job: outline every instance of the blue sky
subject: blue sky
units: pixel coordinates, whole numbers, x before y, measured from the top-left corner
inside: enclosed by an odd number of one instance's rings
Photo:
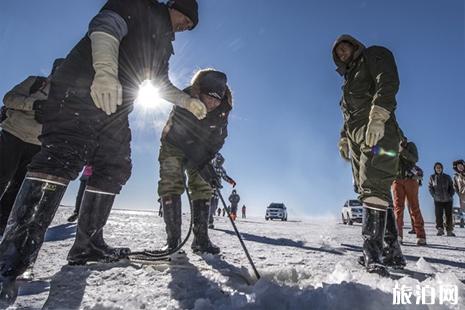
[[[464,79],[465,65],[465,10],[463,0],[358,1],[336,0],[319,1],[233,0],[201,0],[200,5],[200,24],[193,32],[177,34],[170,75],[177,86],[185,88],[196,69],[214,67],[227,73],[234,95],[235,105],[230,121],[228,139],[222,152],[226,159],[225,167],[238,183],[237,189],[250,213],[262,215],[269,202],[286,202],[291,216],[325,216],[338,213],[344,201],[353,197],[350,167],[339,158],[337,144],[342,118],[338,103],[340,98],[342,79],[334,70],[331,54],[331,45],[338,34],[349,33],[367,45],[384,45],[395,54],[401,81],[398,102],[397,118],[406,135],[417,144],[420,152],[420,164],[428,178],[435,160],[443,162],[447,173],[452,174],[451,161],[465,157],[464,121],[465,109]],[[44,0],[40,1],[2,0],[0,4],[0,95],[29,75],[47,75],[54,58],[65,56],[86,31],[88,23],[105,1],[99,0]],[[160,122],[160,115],[136,110],[131,117],[133,132],[133,175],[116,202],[118,208],[151,209],[157,204],[156,183],[158,179],[158,152],[160,131],[153,126],[154,119]],[[421,189],[421,206],[427,220],[433,220],[433,204],[424,185]],[[72,205],[78,183],[73,182],[63,202]],[[228,188],[222,191],[226,196],[230,192]]]

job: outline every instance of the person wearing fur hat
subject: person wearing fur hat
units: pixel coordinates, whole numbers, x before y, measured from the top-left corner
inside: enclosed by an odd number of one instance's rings
[[[446,226],[447,236],[456,236],[453,232],[453,217],[452,213],[454,190],[452,178],[448,174],[444,173],[442,163],[438,162],[434,164],[434,174],[431,175],[429,181],[429,191],[434,201],[437,233],[438,237],[444,235],[444,213],[446,218],[445,222]]]
[[[359,263],[363,264],[369,272],[387,275],[386,265],[403,268],[405,261],[398,241],[396,223],[392,208],[391,185],[396,176],[399,162],[399,149],[401,138],[401,132],[395,116],[396,102],[396,96],[399,86],[399,79],[394,56],[387,48],[379,46],[372,46],[367,48],[359,41],[349,35],[342,35],[335,41],[332,51],[333,59],[337,67],[337,71],[344,79],[343,93],[340,104],[343,114],[344,121],[339,144],[339,150],[343,158],[351,162],[355,186],[359,195],[359,199],[363,202],[364,210],[362,234],[363,238],[363,256],[359,258]],[[387,246],[383,250],[383,238]]]
[[[176,88],[169,80],[169,60],[174,51],[172,43],[176,32],[193,29],[198,21],[198,3],[194,0],[173,0],[165,4],[157,1],[135,0],[130,1],[108,0],[97,15],[91,20],[87,33],[72,49],[61,66],[52,77],[49,96],[42,106],[44,113],[41,139],[42,147],[31,163],[12,210],[7,228],[0,244],[0,308],[14,302],[17,295],[16,279],[37,254],[43,243],[46,230],[52,220],[70,181],[76,179],[86,162],[92,159],[93,175],[89,178],[82,200],[75,241],[68,254],[68,264],[85,264],[90,261],[114,261],[126,256],[131,251],[127,248],[115,248],[108,245],[103,238],[103,230],[111,211],[115,198],[131,175],[130,143],[131,137],[128,118],[142,82],[149,80],[157,85],[162,98],[174,103],[195,119],[203,119],[206,114],[206,108],[202,101]]]
[[[455,172],[453,180],[453,184],[455,192],[456,192],[459,197],[460,203],[460,208],[462,212],[465,212],[465,161],[462,159],[453,162],[453,168]]]
[[[163,217],[166,225],[167,241],[165,250],[175,249],[181,241],[181,196],[184,191],[184,174],[187,170],[188,180],[188,188],[191,196],[193,208],[193,227],[194,239],[191,247],[194,252],[206,252],[214,254],[220,253],[220,249],[211,242],[208,235],[208,220],[210,205],[214,184],[211,176],[206,169],[211,161],[222,147],[227,136],[228,116],[232,108],[232,95],[227,83],[227,76],[222,72],[211,69],[205,69],[197,72],[192,79],[190,86],[184,90],[189,95],[200,99],[207,107],[207,114],[204,119],[199,120],[185,110],[175,106],[162,132],[160,151],[159,150],[160,178],[158,185],[158,194],[161,198],[163,209]]]

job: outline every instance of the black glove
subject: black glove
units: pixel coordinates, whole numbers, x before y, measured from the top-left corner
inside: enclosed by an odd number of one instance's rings
[[[44,123],[43,122],[44,113],[43,110],[43,106],[46,101],[47,100],[36,100],[33,104],[34,115],[34,119],[40,124]]]
[[[202,178],[212,187],[218,189],[222,188],[220,177],[211,163],[207,163],[203,168],[199,170],[199,173]]]
[[[2,122],[6,120],[7,118],[7,112],[8,108],[6,106],[2,106],[0,112],[0,122]]]

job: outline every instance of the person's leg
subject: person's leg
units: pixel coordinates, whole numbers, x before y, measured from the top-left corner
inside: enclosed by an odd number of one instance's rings
[[[181,235],[182,213],[181,196],[184,191],[184,181],[185,175],[184,162],[185,160],[184,155],[180,150],[165,142],[163,142],[160,147],[159,156],[159,175],[160,179],[158,183],[158,194],[161,199],[163,217],[165,224],[165,229],[167,236],[167,242],[163,250],[170,250],[175,248],[181,243]]]
[[[213,254],[217,254],[220,252],[220,248],[213,244],[210,240],[208,234],[208,217],[210,206],[210,198],[213,194],[213,190],[209,184],[202,178],[198,172],[188,168],[189,183],[189,188],[193,205],[193,215],[194,219],[193,228],[194,238],[191,247],[194,252],[205,252]]]
[[[453,202],[452,201],[444,203],[444,208],[446,219],[446,225],[447,235],[450,236],[455,236],[455,234],[453,232],[454,229],[453,214],[452,215]]]
[[[209,226],[209,228],[214,228],[214,215],[216,215],[216,211],[218,204],[218,198],[213,195],[211,199],[209,217],[209,222],[208,220]]]
[[[465,194],[461,194],[459,195],[460,203],[460,208],[462,212],[465,212]]]
[[[393,196],[394,212],[397,225],[398,234],[401,239],[403,239],[403,227],[404,221],[405,199],[406,195],[405,186],[405,180],[398,179],[393,182],[392,188]]]
[[[0,235],[2,235],[6,227],[8,219],[15,201],[17,195],[20,189],[22,183],[27,172],[27,164],[23,165],[19,165],[15,174],[11,180],[0,201]]]
[[[375,148],[367,147],[364,140],[365,136],[365,127],[363,126],[355,132],[354,137],[360,146],[359,151],[359,199],[363,202],[365,215],[363,221],[362,234],[364,241],[364,248],[365,265],[368,271],[378,273],[384,275],[387,271],[381,261],[381,254],[387,250],[383,246],[386,228],[386,222],[389,221],[389,236],[397,236],[396,224],[392,223],[394,216],[387,217],[387,209],[392,203],[391,186],[396,177],[399,160],[398,156],[390,156],[380,151],[381,149],[398,153],[400,140],[399,129],[395,121],[391,120],[386,123],[384,137],[380,140]],[[387,245],[390,247],[389,252],[396,253],[399,259],[403,258],[398,239],[392,239]]]
[[[98,147],[93,153],[92,163],[93,173],[88,180],[83,196],[78,218],[76,238],[67,258],[70,264],[83,264],[89,261],[115,261],[125,256],[131,251],[127,248],[112,248],[104,241],[103,230],[111,211],[116,196],[130,177],[132,167],[130,153],[131,134],[126,109],[123,105],[116,113],[106,117],[100,122],[100,126],[96,128]]]
[[[411,208],[409,204],[407,204],[407,208],[409,215],[409,216],[411,223],[411,230],[407,233],[411,234],[415,234],[416,232],[415,233],[414,221]]]
[[[76,221],[78,217],[81,204],[83,195],[85,190],[87,181],[83,180],[81,180],[76,199],[75,206],[75,207],[72,214],[67,220],[68,222],[72,222]]]
[[[27,144],[18,138],[4,130],[0,130],[0,199],[7,188],[9,183],[12,179],[18,169],[22,155]]]
[[[443,211],[443,207],[441,203],[437,201],[434,201],[435,209],[436,229],[437,227],[438,232],[437,235],[443,235],[444,233],[444,226]]]
[[[36,258],[44,239],[45,233],[53,218],[65,191],[69,181],[75,179],[85,163],[87,151],[94,146],[95,142],[92,138],[93,133],[90,120],[92,114],[84,113],[88,103],[82,103],[73,97],[65,97],[57,98],[54,93],[53,84],[48,101],[43,104],[44,120],[42,134],[40,138],[42,145],[40,152],[36,154],[28,167],[28,172],[18,194],[9,218],[7,227],[0,245],[0,301],[6,303],[13,303],[16,297],[16,279],[30,264]]]
[[[74,213],[79,214],[80,204],[81,206],[82,199],[87,182],[87,180],[81,180],[77,195],[76,200],[75,206]]]
[[[0,234],[2,234],[5,228],[15,200],[27,172],[27,168],[28,164],[32,161],[33,156],[39,152],[41,148],[39,145],[36,145],[22,142],[22,147],[21,151],[17,152],[17,156],[19,160],[15,173],[11,180],[0,201]]]
[[[414,223],[414,227],[418,240],[422,244],[426,242],[426,236],[424,226],[424,221],[421,213],[418,196],[419,189],[419,185],[417,181],[412,179],[408,179],[410,180],[406,180],[406,191],[407,199],[409,206],[410,211],[411,209],[412,218]]]

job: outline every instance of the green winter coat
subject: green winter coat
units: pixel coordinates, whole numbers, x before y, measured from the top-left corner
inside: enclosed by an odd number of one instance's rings
[[[374,46],[367,48],[354,38],[348,35],[343,35],[336,40],[333,46],[333,58],[337,68],[337,72],[344,77],[343,92],[340,104],[343,113],[344,123],[341,133],[341,137],[347,137],[349,144],[354,181],[361,201],[372,196],[377,197],[388,203],[392,201],[390,188],[397,175],[399,166],[399,149],[401,138],[401,131],[398,126],[394,113],[397,105],[395,96],[399,88],[399,79],[396,64],[392,53],[384,47]],[[390,118],[386,121],[384,137],[377,144],[377,148],[368,147],[365,142],[366,129],[369,121],[370,110],[374,104],[390,111]],[[350,42],[356,47],[352,61],[348,64],[343,63],[336,55],[335,48],[342,41]],[[386,155],[382,150],[387,151],[390,155]]]

